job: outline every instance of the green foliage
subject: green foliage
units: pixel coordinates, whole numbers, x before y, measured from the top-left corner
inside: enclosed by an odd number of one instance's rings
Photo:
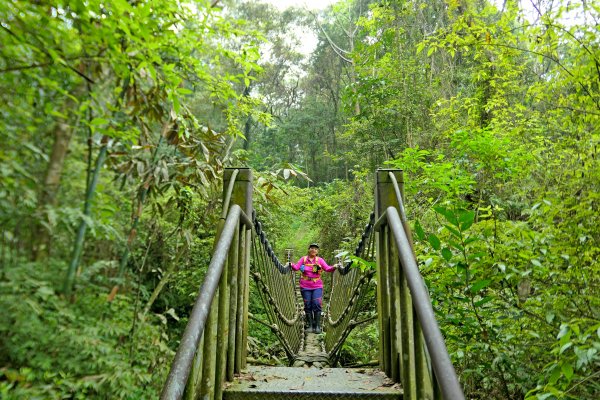
[[[0,357],[4,365],[0,374],[0,392],[3,398],[139,398],[158,395],[167,370],[166,366],[173,354],[166,344],[167,337],[164,324],[153,318],[146,323],[133,325],[137,310],[134,296],[119,296],[112,302],[107,302],[105,287],[96,280],[81,279],[86,284],[78,289],[78,297],[72,305],[56,294],[60,283],[53,271],[59,264],[23,263],[16,267],[4,269],[0,287],[0,304],[3,310],[0,322],[0,334],[2,342]],[[102,262],[89,269],[89,273],[99,273],[106,267]]]
[[[269,323],[269,318],[261,300],[256,283],[252,280],[250,284],[249,312],[254,316],[249,321],[248,348],[248,356],[256,360],[257,362],[272,365],[287,366],[288,362],[286,354],[283,347],[276,336],[269,327],[256,321],[254,318],[262,322]]]
[[[243,95],[243,89],[258,71],[258,39],[237,20],[223,17],[221,10],[204,1],[103,2],[59,1],[52,4],[21,1],[0,4],[0,98],[5,105],[0,112],[0,220],[1,232],[0,255],[4,273],[2,306],[9,310],[0,320],[3,344],[0,351],[2,398],[130,398],[157,397],[174,347],[185,321],[177,315],[187,315],[202,279],[212,243],[223,166],[235,161],[230,150],[236,137],[241,137],[240,120],[250,115],[265,125],[270,118],[258,110],[260,101]],[[52,261],[70,258],[72,238],[78,225],[89,229],[72,304],[58,297],[56,277],[64,274],[65,263]],[[96,194],[85,199],[89,212],[81,213],[82,196],[90,186],[94,161],[100,148],[107,148],[107,163],[98,167]],[[23,257],[49,262],[25,265]]]
[[[600,365],[600,323],[582,319],[577,319],[561,325],[551,352],[556,358],[544,367],[544,373],[542,381],[538,387],[527,394],[526,399],[533,399],[562,398],[569,399],[592,398],[600,391],[596,379]],[[586,381],[590,382],[583,387],[577,387]]]
[[[379,335],[377,325],[372,323],[355,328],[344,344],[340,354],[340,364],[343,366],[359,365],[366,364],[374,360],[377,360],[379,354],[378,347]]]
[[[335,250],[340,249],[353,251],[359,241],[373,206],[372,184],[365,173],[355,172],[356,179],[352,181],[335,181],[321,188],[308,190],[312,200],[310,221],[318,231],[318,240],[325,253],[326,258],[335,254]]]
[[[1,307],[8,311],[0,316],[0,391],[2,398],[130,398],[156,396],[174,348],[208,264],[221,197],[220,178],[223,166],[246,162],[264,172],[256,173],[255,206],[274,247],[304,254],[307,243],[318,241],[328,262],[336,249],[352,251],[373,208],[371,170],[383,164],[404,170],[407,212],[413,223],[418,259],[454,363],[469,398],[588,399],[598,398],[599,240],[600,164],[598,160],[600,105],[598,35],[599,8],[588,2],[538,2],[537,19],[529,21],[517,2],[505,2],[501,11],[487,1],[346,1],[314,16],[298,10],[279,12],[270,6],[249,2],[221,11],[206,2],[93,2],[5,2],[0,5],[0,100],[0,144]],[[81,220],[91,229],[72,305],[55,294],[66,260],[75,228]],[[351,364],[374,359],[376,331],[370,324],[349,338],[342,357]],[[252,321],[250,347],[255,359],[280,360],[281,351],[267,328]],[[109,150],[89,216],[81,212],[81,196],[90,182],[88,168],[103,143]],[[318,31],[319,43],[309,60],[294,49],[298,27]],[[48,263],[25,263],[21,256],[38,257],[44,248],[52,255]],[[135,318],[145,304],[150,316],[143,325]],[[122,289],[111,303],[106,296],[115,283]],[[118,258],[125,263],[123,278],[112,260]],[[261,309],[253,295],[252,313],[261,318]],[[62,145],[65,159],[54,157]],[[151,297],[159,282],[164,290]]]

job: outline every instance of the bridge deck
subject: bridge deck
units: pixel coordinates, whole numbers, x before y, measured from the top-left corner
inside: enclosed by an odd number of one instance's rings
[[[372,369],[324,368],[268,367],[250,366],[248,370],[233,382],[227,385],[223,398],[225,400],[248,400],[255,399],[266,400],[287,398],[302,399],[402,399],[402,391],[399,386],[388,380],[382,372]]]

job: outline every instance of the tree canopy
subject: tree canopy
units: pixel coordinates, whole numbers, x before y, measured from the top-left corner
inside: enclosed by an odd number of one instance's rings
[[[319,241],[328,260],[336,249],[350,250],[355,247],[373,206],[373,172],[380,167],[403,169],[405,201],[418,260],[454,365],[468,398],[537,399],[594,399],[599,397],[600,353],[600,162],[600,3],[592,1],[384,0],[343,0],[317,11],[300,7],[281,10],[268,3],[253,1],[88,0],[14,1],[0,3],[0,309],[0,393],[3,398],[157,398],[208,262],[220,213],[223,168],[246,165],[256,172],[254,204],[279,251],[289,246],[303,252],[307,242]],[[363,327],[348,339],[341,359],[348,365],[366,363],[376,357],[377,330],[374,324]],[[266,328],[256,325],[250,333],[249,353],[257,359],[276,363],[282,352]],[[317,44],[306,54],[311,37]]]

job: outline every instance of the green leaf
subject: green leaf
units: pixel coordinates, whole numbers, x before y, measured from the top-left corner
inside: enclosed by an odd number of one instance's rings
[[[462,236],[460,232],[456,229],[453,227],[449,225],[445,224],[444,227],[449,230],[452,234],[454,236],[458,239],[460,239]]]
[[[461,252],[465,251],[464,250],[464,247],[460,244],[454,241],[451,240],[448,242],[450,246]]]
[[[449,262],[452,257],[452,253],[450,249],[446,247],[442,249],[442,255],[445,260]]]
[[[542,267],[542,266],[541,262],[537,259],[532,259],[530,260],[532,264],[538,267]]]
[[[573,376],[574,370],[572,365],[568,363],[564,363],[561,368],[562,372],[569,381],[570,381]]]
[[[425,233],[421,225],[418,220],[416,220],[414,226],[415,232],[419,240],[425,240]]]
[[[433,234],[430,234],[429,237],[429,242],[431,245],[435,250],[439,250],[441,246],[441,243],[438,237]]]
[[[193,91],[187,88],[179,87],[181,88],[177,88],[177,92],[182,95],[186,95],[193,94]]]
[[[493,296],[485,296],[484,298],[478,301],[474,302],[474,305],[477,307],[479,307],[493,300]]]
[[[561,324],[559,332],[557,336],[557,339],[560,339],[566,335],[570,331],[569,329],[569,325],[567,324]]]
[[[443,207],[434,207],[434,210],[443,216],[444,216],[447,221],[454,226],[459,227],[459,223],[453,211],[450,210]]]
[[[476,237],[471,237],[465,240],[464,243],[466,245],[468,245],[469,244],[480,240],[480,238],[475,236]]]
[[[460,231],[464,231],[471,227],[474,222],[475,214],[473,211],[461,210],[460,209],[458,219],[460,223]]]
[[[107,119],[101,118],[95,118],[90,121],[90,125],[93,126],[98,126],[107,124],[109,122]]]
[[[559,354],[561,354],[563,353],[570,348],[573,344],[573,342],[568,342],[561,346],[561,347],[559,351]]]
[[[491,282],[491,280],[487,279],[485,280],[481,280],[476,282],[471,286],[470,290],[472,293],[476,293],[480,291],[482,289],[488,286]]]
[[[561,371],[562,372],[560,368],[554,368],[554,369],[552,372],[550,377],[549,378],[549,383],[553,385],[557,382],[561,375]]]

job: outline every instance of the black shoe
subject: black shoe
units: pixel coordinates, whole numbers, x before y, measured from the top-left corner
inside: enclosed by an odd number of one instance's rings
[[[305,327],[305,331],[308,333],[313,333],[313,317],[312,312],[309,312],[305,314],[306,322]]]
[[[322,332],[321,323],[321,313],[315,313],[315,319],[314,323],[315,327],[314,332],[318,334],[319,334]]]

